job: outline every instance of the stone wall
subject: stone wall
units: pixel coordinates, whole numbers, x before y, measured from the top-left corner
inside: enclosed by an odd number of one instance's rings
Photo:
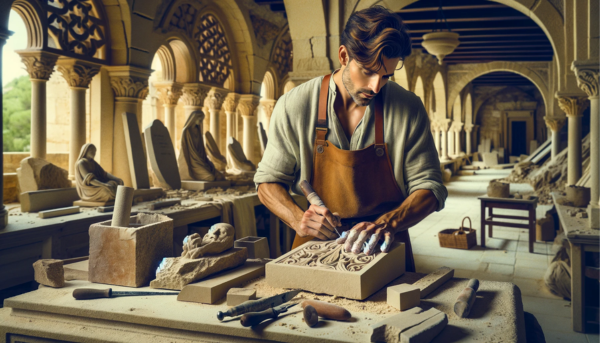
[[[17,168],[20,168],[20,161],[30,156],[30,152],[3,152],[3,173],[15,173]],[[67,152],[63,152],[61,153],[48,153],[46,159],[49,162],[61,168],[68,170],[68,161],[69,157]]]

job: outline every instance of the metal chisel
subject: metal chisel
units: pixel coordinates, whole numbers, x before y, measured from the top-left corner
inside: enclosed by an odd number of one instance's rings
[[[73,297],[77,300],[85,300],[103,298],[109,298],[127,296],[142,296],[165,295],[178,295],[180,292],[155,292],[133,291],[112,291],[112,288],[106,289],[81,288],[73,290]]]
[[[282,313],[287,312],[288,309],[298,304],[294,303],[292,304],[285,304],[259,312],[252,312],[244,314],[242,316],[240,319],[241,325],[245,327],[255,326],[268,319],[274,319],[278,317]]]
[[[217,314],[217,318],[221,321],[228,316],[233,317],[247,313],[252,312],[259,312],[267,309],[276,307],[289,301],[303,290],[294,290],[296,291],[291,291],[274,296],[257,300],[247,301],[242,304],[231,308],[224,312],[219,311]]]

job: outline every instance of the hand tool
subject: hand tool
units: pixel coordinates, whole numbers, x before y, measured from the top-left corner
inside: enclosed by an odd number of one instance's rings
[[[269,308],[273,308],[289,301],[303,290],[294,290],[296,291],[291,291],[274,296],[257,300],[249,301],[244,302],[240,305],[233,307],[224,312],[220,311],[217,314],[217,318],[221,321],[228,316],[232,317],[251,312],[259,312]]]
[[[294,303],[292,304],[285,304],[275,307],[259,312],[254,312],[246,313],[241,316],[240,322],[242,326],[246,327],[255,326],[268,319],[274,319],[278,317],[282,313],[287,312],[288,309],[298,304]]]
[[[303,306],[303,315],[305,323],[310,327],[314,327],[318,322],[319,321],[318,317],[319,317],[317,312],[315,308],[314,307],[310,305],[305,305],[307,306]]]
[[[460,293],[454,306],[454,312],[461,318],[466,318],[469,314],[476,299],[476,292],[479,286],[479,280],[475,279],[470,279],[466,288]]]
[[[77,300],[83,300],[103,298],[109,298],[125,296],[141,296],[164,295],[178,295],[180,292],[155,292],[133,291],[112,291],[112,288],[106,289],[80,288],[73,290],[73,297]]]
[[[351,319],[351,313],[343,307],[328,303],[315,300],[306,300],[301,303],[301,307],[305,308],[309,306],[313,307],[316,311],[318,315],[324,318],[345,321]]]
[[[317,194],[309,183],[305,180],[304,180],[300,183],[300,187],[309,202],[313,205],[314,205],[327,208],[323,201],[322,200]],[[334,229],[338,236],[341,236],[336,227],[334,225]],[[338,221],[339,223],[340,219],[337,215],[336,215]]]

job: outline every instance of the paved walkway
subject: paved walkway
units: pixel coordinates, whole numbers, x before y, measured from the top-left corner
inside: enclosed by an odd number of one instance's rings
[[[552,242],[534,242],[534,253],[528,253],[528,234],[526,230],[511,228],[494,227],[494,238],[486,238],[486,249],[476,246],[469,250],[441,248],[436,234],[443,229],[459,227],[463,218],[468,215],[473,223],[473,228],[477,230],[477,243],[480,238],[480,203],[477,197],[485,194],[489,180],[506,177],[511,170],[490,170],[477,171],[477,175],[453,177],[451,182],[447,184],[449,196],[444,209],[431,215],[409,231],[415,256],[417,272],[429,273],[441,266],[447,266],[455,269],[455,276],[485,280],[513,282],[521,289],[525,311],[533,313],[541,325],[548,343],[558,342],[581,343],[599,343],[599,336],[575,333],[571,328],[571,313],[570,302],[552,294],[544,284],[543,277],[546,270],[553,257],[552,250]],[[524,192],[533,190],[527,184],[511,184],[511,192],[519,191]],[[551,205],[539,205],[537,209],[537,218],[542,218]],[[524,211],[500,210],[495,209],[493,213],[523,215]]]

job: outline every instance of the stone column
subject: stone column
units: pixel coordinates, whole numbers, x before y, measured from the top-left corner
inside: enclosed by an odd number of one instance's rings
[[[548,128],[552,131],[551,152],[551,159],[555,159],[560,152],[560,132],[565,123],[566,118],[555,117],[551,117],[545,116],[544,119]]]
[[[0,229],[5,228],[8,224],[8,212],[3,204],[3,192],[0,192]],[[3,51],[3,47],[9,37],[12,33],[9,31],[5,31],[0,28],[0,56],[2,56]],[[2,65],[2,60],[0,57],[0,109],[3,109],[3,88]],[[0,151],[3,151],[3,121],[0,120]],[[3,190],[4,188],[4,179],[0,177],[0,185]],[[0,161],[0,170],[4,171],[3,166],[3,157]]]
[[[167,83],[157,83],[154,85],[158,91],[158,95],[160,99],[163,104],[164,110],[165,125],[168,130],[174,147],[176,146],[176,136],[175,109],[177,105],[178,101],[182,94],[182,89],[183,85],[179,83],[171,82]]]
[[[276,102],[276,100],[270,99],[262,99],[261,98],[260,103],[262,106],[264,113],[265,117],[264,124],[264,129],[268,135],[270,125],[270,121]]]
[[[568,120],[568,175],[567,186],[571,185],[575,185],[580,178],[582,173],[582,131],[581,122],[582,114],[589,104],[587,97],[579,95],[561,94],[557,93],[556,97],[558,98],[559,107],[566,113]]]
[[[472,135],[473,125],[471,124],[466,124],[464,129],[465,131],[466,154],[469,155],[472,153]]]
[[[438,126],[441,132],[441,161],[447,161],[449,160],[448,151],[448,134],[447,136],[449,125],[449,119],[444,119],[440,121]]]
[[[240,95],[235,93],[229,93],[224,101],[223,106],[222,106],[225,111],[226,115],[226,133],[225,142],[227,142],[228,138],[236,136],[236,113],[240,97]],[[229,150],[225,147],[225,153],[227,161],[230,161]]]
[[[127,112],[136,114],[140,131],[142,130],[141,123],[141,116],[140,103],[147,97],[148,91],[148,79],[152,71],[148,69],[144,69],[130,66],[114,66],[112,67],[106,67],[109,73],[112,88],[115,95],[115,105],[113,131],[113,169],[112,174],[120,178],[124,181],[125,186],[132,187],[128,155],[125,140],[125,135],[122,114]]]
[[[255,113],[258,106],[260,97],[252,94],[246,94],[240,96],[240,102],[238,106],[243,119],[243,150],[247,159],[255,163],[254,156],[254,149],[257,131],[256,128],[256,118]]]
[[[228,92],[222,89],[212,88],[205,99],[205,103],[208,108],[210,115],[210,120],[209,124],[211,133],[220,150],[223,151],[224,148],[220,133],[220,113],[223,102]]]
[[[74,170],[76,162],[82,146],[86,143],[86,92],[92,79],[100,70],[100,66],[92,63],[80,61],[73,59],[60,59],[57,64],[57,68],[62,74],[71,89],[71,104],[70,108],[71,114],[69,152],[69,177],[74,179]]]
[[[590,227],[596,229],[600,229],[600,111],[598,102],[599,96],[599,58],[583,61],[574,61],[572,65],[572,70],[576,73],[578,86],[588,95],[590,103],[590,123],[591,127],[590,134],[590,162],[591,184],[591,198],[588,210],[588,216],[590,219]]]
[[[456,121],[454,126],[455,146],[455,156],[460,156],[461,148],[460,136],[462,125],[463,127],[463,123],[457,122]]]
[[[21,57],[22,61],[25,65],[26,69],[29,74],[31,82],[31,134],[30,136],[31,156],[44,159],[46,158],[46,139],[47,141],[46,121],[46,83],[49,79],[53,71],[58,56],[44,51],[32,51],[22,50],[17,52]]]

